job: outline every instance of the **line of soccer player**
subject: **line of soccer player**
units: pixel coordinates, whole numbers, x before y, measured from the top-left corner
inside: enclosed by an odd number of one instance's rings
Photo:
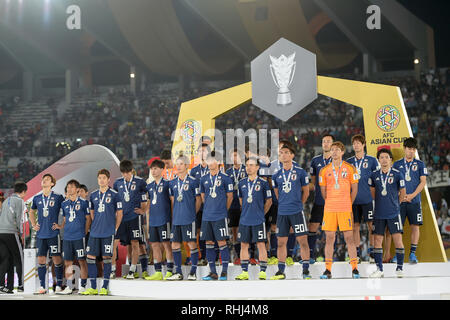
[[[285,279],[285,266],[293,264],[292,251],[297,240],[300,248],[303,279],[312,279],[308,267],[316,261],[314,256],[319,227],[325,232],[325,271],[319,278],[331,279],[335,234],[338,229],[344,234],[354,278],[359,278],[358,265],[361,223],[366,222],[369,226],[369,253],[377,265],[377,270],[370,277],[383,277],[383,238],[388,234],[385,251],[389,252],[391,234],[396,250],[397,276],[403,277],[404,248],[402,241],[403,225],[407,217],[412,229],[409,262],[417,263],[416,252],[419,236],[419,226],[423,223],[420,200],[420,193],[425,185],[427,172],[424,163],[416,159],[417,141],[411,137],[404,141],[405,157],[394,163],[390,149],[379,149],[376,159],[364,153],[365,139],[361,134],[351,138],[355,156],[344,162],[345,146],[326,133],[322,138],[322,154],[313,158],[310,167],[310,176],[294,162],[295,150],[290,141],[280,141],[278,159],[272,162],[251,152],[251,147],[245,150],[245,162],[241,161],[240,150],[234,149],[230,156],[234,164],[225,171],[220,153],[210,149],[210,140],[203,140],[198,153],[200,163],[190,169],[190,159],[182,155],[177,157],[173,168],[170,151],[150,163],[150,176],[147,182],[134,174],[132,161],[124,160],[120,163],[121,176],[110,189],[110,172],[104,168],[97,173],[99,189],[90,193],[89,201],[80,196],[81,189],[78,181],[70,180],[66,187],[66,198],[52,191],[56,181],[50,173],[42,177],[42,193],[33,198],[30,221],[37,234],[39,294],[45,294],[46,256],[51,255],[55,268],[57,294],[72,294],[72,282],[62,291],[63,271],[62,252],[66,269],[66,278],[71,277],[73,259],[80,261],[81,285],[79,292],[85,295],[107,295],[110,277],[114,277],[118,242],[128,246],[128,257],[131,264],[126,279],[134,279],[140,261],[144,280],[183,280],[182,265],[182,247],[184,242],[191,266],[187,280],[197,280],[197,265],[209,264],[210,273],[201,280],[227,280],[228,265],[231,261],[231,247],[235,250],[237,257],[234,262],[241,265],[242,271],[235,280],[249,280],[248,266],[251,260],[249,249],[256,243],[260,270],[258,279],[265,280],[267,264],[278,264],[278,270],[271,280]],[[97,291],[97,257],[103,257],[103,287]],[[311,191],[315,193],[309,224],[303,209]],[[147,269],[148,264],[147,241],[151,243],[155,272],[149,276]],[[220,275],[215,266],[219,252],[222,265]],[[65,229],[62,249],[59,229]],[[162,272],[164,256],[167,267],[164,276]],[[61,210],[63,218],[62,225],[57,222]],[[85,288],[89,279],[91,288]]]

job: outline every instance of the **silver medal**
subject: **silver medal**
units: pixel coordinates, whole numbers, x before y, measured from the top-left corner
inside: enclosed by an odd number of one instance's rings
[[[382,196],[386,196],[387,194],[387,190],[385,189],[383,189],[381,193]]]
[[[339,184],[335,184],[334,189],[339,190],[337,189],[341,189],[340,188]]]
[[[105,209],[105,205],[101,203],[100,203],[98,208],[98,212],[104,212]]]
[[[183,196],[181,195],[180,194],[177,198],[177,201],[180,202],[183,200]]]
[[[407,181],[411,181],[411,177],[408,173],[405,177],[406,182]]]
[[[75,218],[75,211],[72,210],[70,211],[69,222],[73,222]]]
[[[247,198],[247,202],[249,203],[252,203],[253,199],[252,196],[250,196]]]
[[[211,195],[212,198],[216,198],[217,197],[217,193],[216,192],[212,192]]]
[[[131,201],[130,200],[130,196],[128,192],[124,193],[124,200],[127,202]]]
[[[152,203],[154,206],[157,202],[157,196],[155,192],[153,199],[152,198]]]
[[[49,213],[49,212],[48,208],[44,208],[43,211],[43,215],[44,217],[48,217]]]

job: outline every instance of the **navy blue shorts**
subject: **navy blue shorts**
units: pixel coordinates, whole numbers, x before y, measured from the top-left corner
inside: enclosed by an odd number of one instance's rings
[[[399,233],[403,233],[403,226],[400,215],[399,214],[396,218],[390,219],[374,219],[372,228],[373,230],[373,234],[379,235],[383,235],[385,234],[386,226],[391,234]]]
[[[97,256],[101,256],[112,257],[113,251],[113,245],[114,237],[112,234],[111,236],[103,238],[97,238],[90,236],[89,239],[88,244],[86,248],[86,255]]]
[[[402,224],[404,224],[407,218],[410,225],[422,225],[423,223],[423,217],[422,212],[421,203],[407,203],[403,202],[400,206],[400,212],[402,220]]]
[[[266,228],[269,229],[271,225],[276,225],[277,217],[278,206],[276,204],[272,204],[272,205],[269,210],[265,215],[265,220]]]
[[[116,234],[115,239],[120,239],[121,245],[130,245],[132,241],[136,240],[142,242],[143,231],[142,222],[142,216],[138,216],[132,220],[126,221],[122,221],[118,229]]]
[[[373,202],[369,202],[371,203],[363,204],[353,204],[352,207],[354,221],[355,223],[368,222],[372,222],[373,220]]]
[[[217,221],[207,221],[203,220],[202,223],[200,233],[200,240],[211,241],[218,241],[225,240],[229,238],[228,219],[224,218]]]
[[[38,249],[38,253],[37,256],[47,256],[48,252],[50,257],[55,256],[61,256],[62,252],[61,251],[61,242],[60,235],[57,236],[52,238],[45,239],[41,239],[39,237],[36,244]]]
[[[237,240],[240,242],[246,243],[250,243],[263,242],[267,241],[267,236],[266,225],[267,224],[263,223],[262,224],[253,226],[249,226],[240,224],[239,227],[238,232],[238,236]]]
[[[159,226],[150,226],[149,229],[149,242],[159,242],[170,241],[170,235],[171,231],[170,222],[167,222],[166,224]]]
[[[75,240],[63,240],[63,256],[64,260],[71,261],[76,260],[74,259],[80,260],[84,260],[86,259],[85,254],[85,249],[86,249],[85,245],[86,243],[85,238],[81,238],[83,239]]]
[[[310,223],[317,223],[322,224],[323,220],[324,212],[324,205],[322,205],[314,204],[310,215]]]
[[[306,235],[308,234],[308,230],[306,220],[304,215],[304,211],[299,213],[290,215],[282,215],[278,214],[277,219],[277,237],[286,237],[289,235],[291,226],[293,229],[295,237]]]
[[[172,242],[189,242],[196,241],[197,237],[196,236],[196,223],[194,220],[191,224],[185,225],[173,225],[172,228],[170,237]]]

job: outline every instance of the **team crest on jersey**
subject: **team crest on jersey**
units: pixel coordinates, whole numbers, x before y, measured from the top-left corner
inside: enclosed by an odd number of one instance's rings
[[[183,190],[186,191],[189,189],[189,185],[187,184],[186,183],[183,187]]]
[[[221,180],[217,179],[217,182],[216,180],[215,184],[217,187],[221,186]]]
[[[160,186],[158,189],[158,193],[162,193],[163,189],[163,186]]]
[[[293,175],[292,173],[291,180],[294,181],[297,179],[297,175],[294,173]]]
[[[255,187],[255,191],[259,191],[260,189],[260,184],[257,184]]]
[[[417,171],[418,167],[417,164],[413,164],[411,168],[413,172],[414,171]]]
[[[105,201],[106,203],[110,203],[111,201],[111,197],[107,197]]]
[[[343,177],[341,178],[346,178],[348,174],[346,170],[344,168],[341,175]]]
[[[394,180],[394,176],[393,178],[392,176],[388,178],[388,183],[391,184],[392,184]]]
[[[136,185],[133,183],[130,189],[133,191],[136,189]]]
[[[75,207],[75,210],[80,210],[80,205],[78,202]]]
[[[52,207],[55,205],[55,201],[53,200],[52,199],[49,203],[49,206]]]
[[[366,160],[363,164],[363,168],[367,169],[368,167],[368,163]]]
[[[241,172],[240,175],[241,179],[245,178],[245,172]]]

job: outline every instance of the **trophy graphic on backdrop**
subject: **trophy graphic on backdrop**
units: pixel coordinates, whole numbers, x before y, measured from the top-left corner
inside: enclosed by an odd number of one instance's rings
[[[271,63],[269,68],[272,76],[273,81],[278,88],[277,105],[289,105],[292,101],[291,96],[289,88],[293,80],[295,74],[296,62],[294,61],[295,57],[295,52],[288,57],[283,54],[278,58],[276,58],[271,55],[270,56]]]

